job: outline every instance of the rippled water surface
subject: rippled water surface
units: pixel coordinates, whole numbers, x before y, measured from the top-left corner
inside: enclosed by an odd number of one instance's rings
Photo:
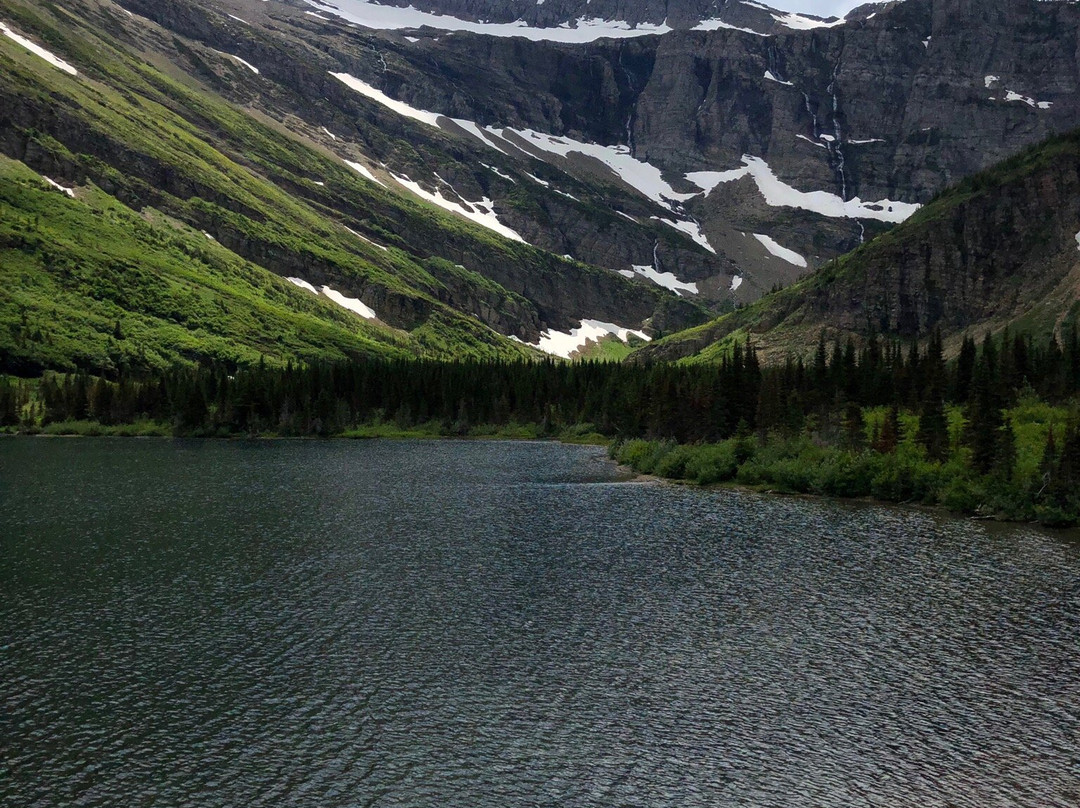
[[[917,512],[619,481],[600,450],[535,443],[381,442],[206,442],[10,439],[0,449],[0,806],[838,806],[1070,806],[1080,805],[1080,547],[1068,536],[954,520]]]

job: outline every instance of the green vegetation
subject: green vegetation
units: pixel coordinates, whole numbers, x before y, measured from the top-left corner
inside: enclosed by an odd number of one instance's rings
[[[764,437],[747,434],[712,444],[681,445],[670,441],[631,440],[612,446],[611,457],[639,472],[702,485],[735,484],[773,492],[851,498],[867,497],[889,502],[940,505],[958,513],[1021,521],[1038,521],[1051,526],[1075,526],[1080,515],[1080,498],[1076,494],[1075,458],[1063,463],[1064,453],[1047,452],[1049,436],[1053,430],[1052,446],[1067,445],[1074,455],[1080,448],[1077,428],[1063,425],[1076,422],[1077,412],[1066,407],[1052,407],[1036,399],[1028,399],[1005,411],[1004,418],[1017,437],[1011,462],[982,475],[972,466],[972,451],[965,440],[967,425],[960,408],[951,408],[955,423],[945,459],[933,459],[918,441],[919,415],[900,412],[899,442],[892,447],[873,441],[888,413],[883,407],[859,411],[866,424],[861,448],[825,443],[819,433],[768,432]]]
[[[762,369],[752,348],[738,343],[720,362],[707,365],[473,361],[453,362],[375,359],[281,367],[263,363],[233,372],[222,363],[174,367],[165,371],[110,380],[85,374],[46,374],[40,381],[0,380],[0,429],[82,434],[128,426],[134,434],[166,428],[174,434],[380,437],[431,436],[536,438],[559,437],[590,442],[615,439],[614,457],[640,471],[703,484],[733,482],[781,491],[940,504],[961,512],[1062,525],[1080,520],[1080,335],[1073,329],[1062,346],[1054,336],[1037,344],[1030,336],[984,340],[981,349],[967,339],[956,362],[946,365],[937,335],[924,346],[872,341],[859,352],[851,341],[829,345],[822,334],[811,366],[796,360]]]
[[[1050,293],[1071,264],[1076,245],[1069,237],[1064,260],[1047,250],[1062,227],[1072,233],[1072,221],[1059,221],[1057,208],[1037,198],[1073,195],[1071,180],[1080,164],[1080,129],[1049,138],[944,190],[901,224],[880,233],[857,248],[829,262],[792,285],[699,326],[665,336],[642,349],[642,358],[710,362],[729,352],[732,337],[753,332],[771,356],[801,353],[820,327],[834,328],[863,337],[886,333],[925,338],[934,327],[944,329],[946,338],[960,338],[965,330],[1010,329],[1040,334],[1080,317],[1080,305],[1071,289]],[[981,230],[988,216],[1002,219],[989,234]],[[1035,214],[1029,206],[1021,217],[1017,205],[1046,205]],[[949,257],[939,264],[925,263],[929,255]]]
[[[493,330],[490,313],[512,311],[510,322],[538,323],[537,304],[510,289],[537,288],[572,289],[578,283],[605,289],[644,319],[663,295],[595,267],[574,263],[492,233],[445,211],[367,180],[334,154],[304,139],[304,122],[288,121],[298,133],[219,98],[206,49],[193,50],[174,38],[178,64],[159,69],[165,60],[145,61],[111,25],[100,24],[101,8],[78,2],[74,10],[0,0],[2,15],[79,66],[77,78],[56,69],[0,36],[0,100],[6,149],[24,162],[0,160],[0,370],[28,376],[42,371],[83,369],[113,377],[121,371],[162,370],[177,361],[219,361],[238,367],[265,359],[272,364],[382,357],[509,359],[535,354]],[[279,280],[295,276],[365,300],[384,322],[368,322]],[[75,200],[45,185],[41,173],[76,189]],[[198,83],[181,72],[187,59],[200,64]],[[344,155],[363,160],[354,144],[341,143]]]

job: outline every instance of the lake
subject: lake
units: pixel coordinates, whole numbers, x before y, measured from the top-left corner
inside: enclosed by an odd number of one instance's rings
[[[1080,544],[1067,534],[965,521],[921,511],[624,481],[601,449],[526,442],[199,441],[17,438],[0,442],[0,806],[705,806],[1074,807],[1080,803]]]

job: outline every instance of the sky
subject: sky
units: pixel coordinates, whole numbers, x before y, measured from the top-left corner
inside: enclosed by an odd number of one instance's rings
[[[867,2],[867,0],[761,0],[765,4],[779,9],[816,15],[822,17],[836,16],[841,17],[854,8]]]

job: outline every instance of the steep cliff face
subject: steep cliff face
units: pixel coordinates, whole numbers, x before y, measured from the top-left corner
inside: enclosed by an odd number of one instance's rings
[[[665,34],[571,44],[468,33],[419,34],[417,41],[389,47],[394,58],[362,60],[354,67],[398,99],[493,126],[526,127],[596,143],[624,145],[638,159],[661,169],[676,190],[698,193],[681,201],[718,253],[735,263],[745,299],[799,273],[799,263],[785,265],[766,251],[740,250],[741,233],[764,234],[803,257],[808,269],[854,247],[885,224],[898,221],[942,188],[1054,133],[1080,124],[1079,8],[1076,3],[1029,0],[910,0],[861,8],[840,26],[805,22],[803,28],[778,24],[779,14],[751,2],[693,9],[691,19],[742,12],[764,15],[777,25],[760,33],[719,25],[713,30],[675,30]],[[743,170],[746,156],[764,161],[772,177],[748,180],[702,173]],[[652,8],[630,4],[618,20]],[[688,174],[707,186],[683,185]],[[907,203],[889,214],[889,202]],[[831,196],[807,200],[814,191]]]
[[[737,331],[750,333],[766,355],[805,354],[820,329],[862,336],[882,334],[915,339],[938,329],[954,344],[963,333],[979,334],[1009,326],[1044,333],[1076,318],[1080,310],[1080,139],[1079,130],[1033,148],[963,182],[938,197],[906,223],[826,267],[800,283],[715,322],[646,348],[641,356],[670,359],[709,354],[710,347]]]

